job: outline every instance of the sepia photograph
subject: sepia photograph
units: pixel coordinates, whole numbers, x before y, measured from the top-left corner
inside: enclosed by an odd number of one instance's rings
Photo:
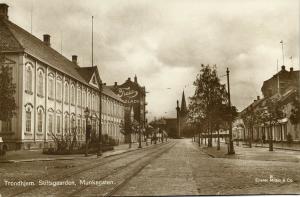
[[[300,0],[88,0],[0,0],[0,197],[25,196],[47,197],[86,196],[270,196],[278,195],[295,196],[300,194],[300,73],[299,48]]]

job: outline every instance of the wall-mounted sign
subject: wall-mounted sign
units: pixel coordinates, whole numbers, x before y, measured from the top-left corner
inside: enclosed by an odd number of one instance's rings
[[[124,100],[125,103],[131,104],[135,104],[139,103],[139,92],[136,90],[135,90],[128,86],[129,87],[119,87],[118,90],[117,95]]]
[[[130,89],[130,87],[125,87],[127,88],[119,88],[118,91],[118,95],[123,98],[123,97],[127,97],[128,98],[133,99],[138,96],[138,91]]]

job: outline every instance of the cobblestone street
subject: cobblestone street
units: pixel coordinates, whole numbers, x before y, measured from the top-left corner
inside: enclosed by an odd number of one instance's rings
[[[300,171],[299,163],[294,160],[290,161],[266,161],[262,159],[257,159],[253,160],[249,159],[223,158],[213,158],[202,152],[197,145],[192,143],[190,139],[177,140],[177,144],[167,153],[152,162],[116,194],[121,195],[172,195],[195,194],[266,194],[266,193],[279,194],[291,193],[300,194],[299,184],[300,176],[298,172]],[[271,180],[272,175],[275,179]]]
[[[25,162],[1,164],[1,174],[2,180],[0,191],[1,196],[13,196],[17,195],[24,196],[77,196],[134,195],[191,195],[204,194],[208,195],[231,194],[299,194],[300,169],[297,153],[286,152],[285,158],[284,151],[269,152],[261,148],[246,149],[241,147],[236,147],[236,155],[228,156],[224,155],[226,147],[221,146],[221,151],[216,151],[216,147],[210,148],[200,147],[190,139],[181,139],[179,140],[171,140],[167,143],[159,144],[101,159],[91,158],[86,161],[81,159],[75,160],[41,161]],[[36,186],[8,186],[4,184],[4,180],[15,182],[22,181],[34,182]],[[39,179],[50,183],[67,181],[74,184],[61,186],[45,185],[38,185]],[[80,180],[91,183],[81,183]],[[99,185],[94,183],[98,181]]]

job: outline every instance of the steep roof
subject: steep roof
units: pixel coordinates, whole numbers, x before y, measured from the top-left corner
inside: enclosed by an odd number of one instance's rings
[[[96,67],[83,67],[79,68],[81,76],[85,79],[85,81],[89,82],[89,81],[94,73],[96,69]]]
[[[71,61],[49,46],[48,46],[41,40],[20,27],[10,21],[0,17],[0,51],[5,52],[18,52],[22,51],[45,63],[61,72],[65,73],[71,77],[89,86],[87,79],[90,73],[88,68],[80,67],[76,64]]]
[[[103,88],[102,92],[104,92],[102,93],[120,102],[124,103],[124,101],[117,95],[112,91],[110,87],[106,86],[102,86]]]
[[[184,91],[183,91],[182,95],[181,106],[181,111],[182,113],[186,113],[187,112],[187,108],[186,103]]]

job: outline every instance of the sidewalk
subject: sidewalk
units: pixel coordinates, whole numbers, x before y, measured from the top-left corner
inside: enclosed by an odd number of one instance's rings
[[[26,150],[8,151],[5,156],[0,157],[0,163],[11,163],[24,162],[43,161],[64,160],[85,159],[83,160],[89,159],[93,159],[97,158],[97,154],[89,154],[88,158],[87,156],[86,158],[83,154],[61,155],[51,155],[43,154],[41,149],[37,149],[39,150]],[[127,152],[133,151],[138,149],[138,143],[132,143],[132,146],[129,150],[129,144],[122,144],[114,147],[114,150],[108,151],[102,153],[102,157],[109,157],[115,155],[121,154]],[[149,142],[147,147],[145,142],[142,142],[142,148],[144,148],[152,146]]]
[[[211,147],[209,148],[205,145],[201,145],[200,149],[207,154],[214,158],[221,158],[238,159],[249,160],[270,161],[295,162],[300,162],[300,154],[298,151],[284,150],[275,149],[274,151],[270,151],[266,148],[253,147],[251,148],[243,146],[240,143],[239,147],[234,144],[235,155],[228,155],[227,152],[227,144],[221,143],[220,146],[220,150],[217,150],[217,145],[214,141],[212,149]],[[197,145],[198,146],[199,145],[195,143],[195,145]]]
[[[275,149],[290,150],[296,151],[300,151],[300,144],[291,144],[276,142],[273,143],[273,148]],[[265,148],[269,148],[269,144],[267,143],[262,144],[260,143],[253,143],[253,146],[258,147]]]

